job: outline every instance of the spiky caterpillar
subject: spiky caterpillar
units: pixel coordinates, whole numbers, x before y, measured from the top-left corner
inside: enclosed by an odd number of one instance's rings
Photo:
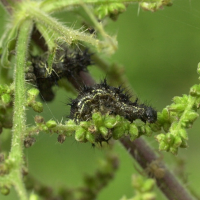
[[[80,72],[82,71],[87,72],[87,67],[92,64],[91,58],[91,54],[88,52],[88,48],[83,51],[77,50],[72,50],[65,47],[56,51],[56,58],[52,66],[51,72],[49,72],[49,67],[47,62],[47,58],[48,57],[44,56],[43,57],[39,56],[32,57],[32,62],[33,68],[34,69],[30,68],[26,75],[26,79],[34,84],[36,84],[39,90],[43,100],[48,101],[49,101],[53,100],[54,96],[55,96],[53,92],[52,87],[56,84],[59,79],[64,78],[72,78],[76,80],[78,83],[78,77]]]
[[[144,122],[154,123],[157,119],[157,112],[151,107],[147,106],[144,104],[138,104],[137,99],[134,103],[130,101],[130,95],[124,92],[124,90],[120,87],[116,88],[108,85],[105,78],[100,84],[97,84],[92,87],[84,86],[82,90],[76,99],[72,100],[70,104],[71,106],[70,116],[69,117],[78,123],[82,121],[89,121],[91,118],[93,113],[98,112],[102,114],[118,115],[122,116],[127,119],[131,122],[137,119],[141,119]]]

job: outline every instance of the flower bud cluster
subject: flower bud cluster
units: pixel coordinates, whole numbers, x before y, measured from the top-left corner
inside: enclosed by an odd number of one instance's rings
[[[200,85],[193,85],[195,86],[191,87],[189,95],[184,95],[180,97],[177,96],[173,98],[173,103],[165,108],[164,108],[162,112],[158,114],[158,119],[157,124],[159,124],[163,129],[166,133],[162,133],[156,136],[156,139],[159,143],[159,150],[169,151],[170,152],[174,154],[177,154],[178,150],[179,147],[184,148],[188,147],[187,146],[188,135],[187,134],[186,129],[191,127],[193,123],[197,118],[200,115],[196,112],[199,107],[200,103]]]
[[[43,131],[47,133],[57,133],[58,135],[58,142],[62,143],[64,142],[66,137],[68,137],[72,135],[76,129],[77,126],[73,120],[70,120],[65,123],[67,124],[59,124],[55,121],[54,120],[50,120],[46,122],[45,121],[43,117],[38,115],[34,118],[36,125],[37,126],[28,127],[26,133],[24,144],[25,147],[29,147],[33,145],[34,144],[36,140],[33,136],[39,134],[40,131]]]
[[[171,6],[172,4],[172,0],[160,0],[159,2],[159,0],[156,2],[151,3],[153,2],[143,2],[139,3],[141,8],[143,8],[145,10],[154,12],[158,10],[163,8],[163,6]]]
[[[99,112],[92,114],[92,120],[88,121],[81,121],[75,132],[75,139],[80,142],[85,142],[89,141],[93,144],[100,143],[100,144],[104,141],[108,141],[111,137],[116,140],[117,140],[125,136],[129,135],[132,141],[139,137],[139,136],[144,135],[150,136],[152,132],[151,129],[148,124],[146,124],[140,120],[135,120],[134,123],[130,123],[130,121],[121,116],[117,115],[116,116],[105,114],[107,115],[103,115]]]
[[[153,191],[153,188],[155,184],[155,180],[153,179],[147,179],[144,177],[140,175],[133,175],[132,178],[132,185],[134,189],[135,193],[135,195],[131,200],[154,200],[156,199],[156,195]],[[122,197],[121,200],[129,200],[126,197]]]
[[[12,109],[13,95],[14,91],[13,89],[13,85],[10,85],[10,86],[3,84],[5,85],[0,85],[0,133],[1,133],[3,128],[11,128],[12,126]]]
[[[39,94],[39,90],[35,88],[31,88],[31,89],[27,91],[27,97],[28,95],[27,100],[27,106],[32,107],[34,111],[39,113],[43,111],[43,105],[42,103],[35,100],[36,98]]]
[[[9,172],[9,164],[5,162],[5,155],[4,153],[0,153],[0,176],[2,176],[2,177],[8,174]],[[10,186],[11,188],[10,184],[4,183],[6,184],[1,184],[0,182],[0,193],[4,195],[8,195],[10,192]]]
[[[119,14],[120,14],[126,11],[126,6],[122,3],[110,3],[106,4],[103,4],[97,7],[96,7],[95,11],[97,18],[101,20],[102,19],[106,17],[107,16],[109,16],[112,20],[116,20]]]

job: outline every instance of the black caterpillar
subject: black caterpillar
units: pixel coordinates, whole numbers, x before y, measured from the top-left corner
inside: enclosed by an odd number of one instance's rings
[[[47,56],[32,56],[32,67],[29,67],[29,71],[26,74],[26,80],[30,81],[31,83],[36,84],[39,90],[40,90],[40,94],[43,100],[48,101],[54,100],[52,99],[55,97],[52,87],[56,84],[58,80],[62,78],[66,78],[68,79],[73,77],[73,78],[78,80],[79,73],[82,71],[87,72],[87,68],[88,66],[93,64],[91,60],[91,56],[92,54],[88,52],[88,49],[84,50],[85,51],[75,50],[74,51],[67,49],[69,48],[65,48],[61,50],[57,50],[56,55],[56,59],[52,65],[51,73],[50,71],[49,73],[49,68],[47,60]]]
[[[127,119],[131,122],[137,119],[141,119],[144,122],[154,123],[157,119],[157,112],[151,107],[147,106],[144,104],[138,104],[138,99],[134,102],[130,102],[130,94],[124,93],[124,89],[120,87],[116,88],[108,85],[105,78],[100,84],[97,84],[92,87],[84,86],[82,90],[79,94],[77,98],[71,101],[70,106],[71,104],[71,109],[69,118],[73,119],[76,123],[80,123],[82,121],[86,121],[90,120],[94,112],[99,112],[102,114],[118,115],[122,116]]]

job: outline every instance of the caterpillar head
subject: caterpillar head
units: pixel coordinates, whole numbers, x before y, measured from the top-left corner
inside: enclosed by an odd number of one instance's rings
[[[157,113],[153,108],[149,107],[148,106],[145,110],[145,112],[142,118],[142,121],[146,122],[146,121],[150,123],[153,123],[157,121]]]

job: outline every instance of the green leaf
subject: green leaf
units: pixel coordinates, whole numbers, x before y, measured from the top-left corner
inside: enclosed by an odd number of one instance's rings
[[[16,26],[10,26],[8,30],[8,35],[5,37],[3,42],[2,43],[2,47],[1,47],[2,49],[1,64],[3,67],[10,67],[10,63],[9,59],[10,51],[14,50],[15,49],[15,45],[18,33],[19,25],[19,24],[14,25]]]

